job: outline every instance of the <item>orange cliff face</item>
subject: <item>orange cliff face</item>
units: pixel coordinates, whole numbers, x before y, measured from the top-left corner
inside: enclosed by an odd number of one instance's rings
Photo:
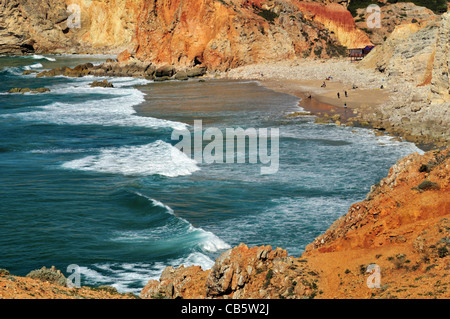
[[[372,190],[364,201],[352,205],[347,215],[343,216],[332,225],[326,233],[320,236],[306,248],[306,253],[323,252],[336,252],[354,249],[374,249],[400,243],[412,242],[420,231],[431,227],[450,214],[450,150],[426,153],[426,155],[412,154],[400,160],[390,169],[389,176],[380,181]]]
[[[281,1],[257,0],[229,0],[225,1],[209,0],[193,0],[188,2],[177,0],[167,2],[145,0],[138,18],[136,34],[137,44],[135,55],[138,59],[163,64],[171,64],[181,66],[190,66],[201,64],[210,69],[224,70],[247,64],[310,56],[327,57],[338,55],[337,48],[341,45],[352,47],[370,44],[369,40],[361,30],[356,29],[352,16],[344,7],[338,4],[323,5],[289,0]]]
[[[339,4],[335,3],[324,4],[319,2],[315,2],[293,1],[300,10],[308,13],[310,19],[322,23],[326,28],[335,33],[340,43],[349,48],[362,48],[372,44],[366,33],[356,27],[354,20],[350,12],[346,8]]]
[[[144,0],[89,1],[85,0],[44,0],[39,3],[22,0],[0,0],[0,4],[6,2],[5,12],[0,13],[0,23],[5,26],[0,32],[6,43],[0,49],[3,54],[23,52],[56,53],[66,52],[75,53],[119,53],[127,50],[130,54],[123,54],[122,58],[128,55],[144,61],[186,67],[200,64],[214,70],[224,70],[247,64],[268,62],[286,59],[313,57],[327,58],[341,55],[346,50],[342,46],[360,46],[368,43],[364,33],[356,28],[349,12],[340,4],[289,0],[194,0],[188,1],[174,0],[166,1]],[[67,21],[73,18],[72,12],[67,11],[68,5],[76,5],[80,8],[81,28],[68,28]]]

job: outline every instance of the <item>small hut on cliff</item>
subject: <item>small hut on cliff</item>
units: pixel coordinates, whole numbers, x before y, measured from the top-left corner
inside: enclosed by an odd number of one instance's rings
[[[364,48],[356,48],[350,49],[348,50],[348,54],[352,62],[353,61],[357,61],[362,60],[365,56],[369,54],[374,47],[375,46],[367,46]]]

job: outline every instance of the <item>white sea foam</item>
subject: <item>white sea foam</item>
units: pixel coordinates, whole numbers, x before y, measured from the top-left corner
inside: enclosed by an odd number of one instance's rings
[[[34,59],[39,60],[45,59],[46,60],[51,61],[53,62],[57,60],[55,58],[47,57],[46,57],[42,55],[32,55],[31,57]]]
[[[183,264],[185,267],[194,266],[199,266],[204,270],[208,270],[214,265],[214,261],[207,256],[199,252],[193,252],[186,257],[170,260],[166,263],[159,262],[149,263],[113,263],[95,264],[88,267],[84,266],[80,267],[80,272],[83,282],[92,285],[110,285],[114,287],[121,293],[126,293],[130,292],[139,295],[143,287],[147,284],[149,280],[159,280],[163,271],[167,266],[178,267]]]
[[[120,174],[128,176],[138,176],[161,175],[169,177],[174,177],[193,174],[192,173],[200,169],[195,161],[179,150],[170,144],[159,140],[150,144],[139,146],[127,146],[102,150],[100,154],[86,157],[68,162],[62,165],[65,168],[86,171],[91,171],[103,173]]]
[[[140,104],[144,101],[144,93],[134,88],[121,88],[115,89],[82,87],[78,88],[63,86],[49,93],[52,94],[77,94],[90,93],[110,95],[118,95],[115,97],[87,101],[83,103],[62,103],[58,102],[42,107],[38,110],[27,112],[4,115],[10,117],[17,117],[23,120],[50,123],[60,125],[94,125],[111,126],[134,127],[161,128],[166,127],[176,129],[182,129],[186,128],[187,124],[166,120],[140,116],[136,115],[133,106]]]
[[[29,65],[24,67],[25,71],[26,70],[36,69],[43,68],[43,65],[40,63],[34,63],[36,64]]]

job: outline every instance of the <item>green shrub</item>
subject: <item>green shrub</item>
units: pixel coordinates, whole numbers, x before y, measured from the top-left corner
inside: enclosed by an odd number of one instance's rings
[[[279,15],[276,13],[269,10],[263,9],[255,8],[255,13],[260,16],[264,18],[266,20],[272,23],[273,23],[276,18],[278,18]]]
[[[417,186],[417,189],[420,190],[435,190],[439,189],[439,185],[436,183],[429,181],[425,181],[423,182]]]
[[[443,258],[447,256],[449,253],[447,247],[443,246],[445,247],[442,247],[438,248],[438,256],[439,258]]]

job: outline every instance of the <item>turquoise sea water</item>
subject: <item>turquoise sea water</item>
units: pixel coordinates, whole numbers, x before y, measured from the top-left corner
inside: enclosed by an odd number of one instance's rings
[[[108,78],[116,88],[90,88],[88,84],[98,78],[71,78],[61,77],[36,79],[34,75],[21,75],[25,69],[40,70],[89,62],[98,63],[106,60],[106,56],[33,56],[24,57],[0,57],[0,268],[6,268],[16,275],[24,275],[34,269],[54,265],[64,272],[70,264],[81,266],[82,285],[113,285],[121,291],[138,293],[149,279],[158,279],[165,266],[200,265],[206,270],[224,250],[243,242],[250,246],[266,244],[287,249],[290,255],[299,256],[305,247],[348,210],[351,204],[364,199],[371,186],[387,175],[389,168],[401,157],[419,150],[413,144],[400,142],[385,136],[376,138],[370,130],[314,124],[313,117],[287,118],[287,114],[300,110],[297,98],[269,90],[252,81],[233,81],[219,80],[155,83],[143,79],[123,78]],[[276,175],[260,175],[261,164],[200,164],[180,153],[175,164],[171,160],[177,141],[171,141],[172,130],[183,128],[192,129],[193,121],[202,119],[204,129],[210,127],[225,128],[278,128],[280,132],[280,168]],[[7,94],[12,87],[48,87],[52,92],[41,94]]]

